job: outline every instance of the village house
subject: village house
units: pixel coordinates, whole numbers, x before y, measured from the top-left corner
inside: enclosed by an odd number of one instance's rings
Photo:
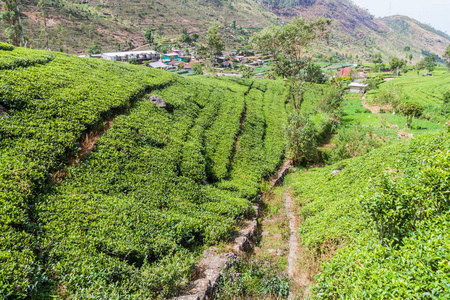
[[[363,94],[366,93],[366,90],[368,86],[368,84],[361,83],[355,82],[353,82],[349,84],[350,91],[348,92],[353,93]]]
[[[138,60],[138,62],[147,61],[151,60],[152,61],[158,61],[160,58],[160,54],[155,51],[151,50],[147,50],[149,51],[136,51],[120,52],[102,53],[99,57],[106,60],[117,61],[125,61],[125,62],[132,58],[134,58]]]
[[[230,61],[226,61],[222,62],[220,66],[223,68],[231,68],[232,66],[232,62]]]
[[[168,69],[168,65],[160,61],[156,61],[158,62],[155,62],[147,64],[147,66],[153,68],[162,70],[166,70]]]
[[[352,69],[347,67],[337,72],[336,76],[339,77],[350,77],[351,75]]]
[[[176,68],[181,64],[184,62],[177,60],[173,60],[169,62],[168,65]]]
[[[181,59],[180,54],[176,53],[166,53],[168,54],[164,54],[163,59],[164,62],[177,61],[182,61],[182,57]]]

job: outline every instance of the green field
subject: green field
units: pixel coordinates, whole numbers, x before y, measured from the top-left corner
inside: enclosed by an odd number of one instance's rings
[[[381,92],[388,91],[397,90],[401,96],[402,100],[423,106],[425,110],[423,117],[427,119],[435,120],[436,122],[445,123],[448,119],[449,116],[442,115],[441,111],[441,107],[443,103],[443,93],[450,90],[450,78],[447,74],[446,68],[436,68],[432,77],[417,76],[416,71],[410,71],[397,79],[384,83],[378,89],[368,92],[368,100],[370,101],[375,99]],[[421,75],[425,72],[421,70]]]
[[[260,182],[275,170],[284,156],[286,146],[282,133],[286,120],[285,100],[288,94],[283,82],[219,79],[203,77],[184,78],[162,71],[118,63],[78,58],[69,55],[16,48],[11,51],[0,51],[0,103],[9,112],[0,116],[0,264],[0,298],[143,299],[175,296],[196,271],[196,264],[205,246],[226,240],[235,232],[237,221],[251,213],[251,204],[258,193]],[[103,132],[92,151],[80,158],[80,142]],[[158,108],[147,99],[152,95],[164,98],[167,108]]]

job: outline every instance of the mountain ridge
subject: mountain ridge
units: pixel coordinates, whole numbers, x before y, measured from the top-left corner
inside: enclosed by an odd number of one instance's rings
[[[271,24],[285,24],[295,17],[311,18],[326,17],[333,21],[330,43],[320,49],[322,54],[327,56],[348,53],[367,57],[376,52],[382,52],[386,58],[393,55],[402,56],[404,47],[409,45],[414,56],[414,60],[418,60],[424,52],[442,55],[450,39],[441,31],[406,16],[393,16],[382,18],[376,18],[364,9],[357,6],[346,0],[235,0],[231,1],[211,0],[186,0],[181,2],[174,0],[161,1],[153,0],[137,0],[133,2],[101,0],[58,0],[45,7],[49,17],[45,21],[41,9],[37,5],[37,0],[24,1],[23,12],[27,35],[31,46],[37,48],[46,48],[45,35],[49,35],[48,48],[79,54],[85,53],[87,47],[94,42],[100,44],[105,52],[127,48],[131,49],[145,46],[144,31],[150,27],[165,40],[175,40],[180,36],[183,29],[187,29],[189,33],[199,33],[201,43],[207,30],[213,24],[221,25],[228,48],[234,48],[240,42],[239,35],[248,35]],[[232,32],[230,28],[233,21],[244,29],[239,32]]]

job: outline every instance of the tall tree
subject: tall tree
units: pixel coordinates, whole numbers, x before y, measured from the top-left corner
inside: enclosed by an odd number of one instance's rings
[[[8,39],[12,44],[16,46],[21,46],[19,45],[25,46],[25,38],[23,30],[22,21],[20,15],[19,4],[18,0],[4,0],[3,10],[0,14],[0,18],[6,25],[5,33]]]
[[[207,33],[207,45],[211,58],[215,58],[216,56],[221,55],[221,54],[225,47],[225,45],[221,40],[221,36],[218,32],[218,28],[214,26],[210,27]]]
[[[426,68],[426,61],[424,59],[420,60],[420,61],[416,63],[415,69],[416,69],[418,77],[420,74],[420,70],[422,70]]]
[[[304,69],[311,64],[313,56],[312,45],[316,40],[327,38],[329,32],[328,27],[332,22],[328,19],[320,18],[313,20],[307,20],[300,18],[292,20],[289,24],[282,26],[271,26],[254,35],[252,39],[255,49],[271,56],[274,64],[276,73],[291,80],[292,100],[295,109],[300,108],[303,98],[304,91],[303,84],[298,84],[297,81],[305,81],[299,73]]]
[[[45,0],[40,0],[37,5],[41,12],[38,14],[42,17],[44,28],[43,26],[42,34],[45,41],[45,49],[48,49],[48,39],[47,22],[48,14],[47,5],[47,1]]]
[[[397,78],[398,78],[400,68],[402,68],[405,64],[406,66],[406,61],[397,57],[392,57],[390,61],[390,68],[393,72],[394,71],[396,70]]]
[[[372,63],[374,63],[376,68],[378,67],[378,73],[380,73],[380,69],[381,65],[383,62],[381,53],[375,53],[372,57]]]
[[[449,74],[450,64],[450,44],[449,44],[446,49],[445,53],[444,53],[443,57],[447,59],[446,66],[447,64],[447,75]]]
[[[423,60],[425,60],[426,68],[428,72],[432,72],[434,70],[437,65],[436,60],[436,55],[432,54],[428,56]]]
[[[150,26],[145,32],[144,36],[146,41],[148,42],[146,43],[152,44],[154,42],[153,31],[154,31]]]

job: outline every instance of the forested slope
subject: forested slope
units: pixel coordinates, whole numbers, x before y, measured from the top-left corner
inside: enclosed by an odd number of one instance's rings
[[[63,54],[18,49],[0,50],[0,104],[7,111],[0,116],[0,265],[0,296],[8,298],[45,297],[49,296],[100,299],[140,299],[174,295],[194,273],[196,261],[204,246],[226,239],[235,231],[236,221],[251,212],[251,202],[258,193],[260,181],[276,169],[285,152],[285,141],[281,133],[286,121],[285,101],[287,92],[283,83],[245,80],[239,82],[201,77],[186,79],[162,71],[99,60],[83,59]],[[80,152],[80,142],[94,138],[93,135],[101,135],[91,153]],[[166,102],[166,108],[156,107],[149,99],[150,95],[161,97]]]

